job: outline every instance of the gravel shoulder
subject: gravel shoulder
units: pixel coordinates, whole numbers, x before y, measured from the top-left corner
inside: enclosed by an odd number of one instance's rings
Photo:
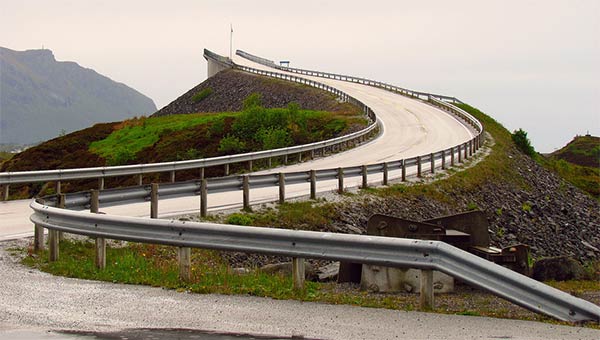
[[[113,331],[135,328],[185,328],[211,331],[234,332],[286,336],[299,335],[322,339],[396,339],[400,338],[423,339],[463,339],[502,338],[525,339],[596,339],[600,337],[600,331],[591,329],[524,321],[428,313],[395,311],[391,310],[277,300],[244,296],[200,295],[182,293],[158,288],[97,282],[52,276],[22,266],[17,257],[11,254],[11,248],[28,246],[30,239],[0,242],[0,338],[5,338],[18,329],[72,330],[87,331]]]

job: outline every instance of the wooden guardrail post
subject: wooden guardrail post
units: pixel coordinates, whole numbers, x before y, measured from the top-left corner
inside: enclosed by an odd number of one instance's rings
[[[56,185],[55,190],[56,194],[61,194],[61,182],[60,180],[56,182]]]
[[[302,153],[301,151],[298,155],[298,162],[301,163],[302,161]]]
[[[9,197],[10,184],[4,184],[3,189],[2,197],[3,201],[8,201]]]
[[[362,188],[365,189],[368,187],[368,170],[367,165],[362,165],[362,171],[361,169],[362,179]]]
[[[430,155],[430,170],[431,174],[434,174],[435,172],[435,160],[434,155],[432,152]]]
[[[98,269],[104,269],[106,266],[106,242],[105,238],[97,237],[95,240],[95,264]],[[90,190],[90,213],[99,213],[99,190]]]
[[[36,252],[43,251],[44,249],[44,230],[43,226],[37,225],[38,224],[34,225],[34,251]]]
[[[200,167],[202,168],[199,168],[199,176],[201,180],[205,178],[205,171],[204,167]]]
[[[175,182],[175,172],[174,170],[170,172],[170,182],[173,183]]]
[[[339,167],[341,168],[338,168],[338,192],[339,194],[343,194],[344,192],[344,177],[343,168]]]
[[[433,277],[433,270],[429,269],[422,269],[420,273],[420,310],[423,311],[432,310],[434,307],[434,300]]]
[[[279,193],[279,204],[283,204],[285,201],[285,174],[280,172],[278,175]]]
[[[229,175],[229,164],[225,164],[225,166],[224,175],[227,176]]]
[[[253,169],[253,162],[254,161],[250,160],[248,162],[248,169],[251,173]]]
[[[402,174],[401,177],[401,181],[404,182],[406,181],[406,168],[405,159],[403,159],[400,161],[401,165],[401,170]]]
[[[298,258],[294,257],[292,260],[292,268],[293,282],[293,286],[294,290],[302,290],[304,289],[305,277],[305,270],[304,259],[302,258]]]
[[[59,230],[49,229],[48,236],[49,256],[49,260],[50,262],[54,262],[58,260],[59,258]]]
[[[159,184],[157,183],[152,183],[151,186],[150,199],[151,203],[150,208],[150,218],[154,219],[158,218],[158,194]]]
[[[267,159],[267,168],[271,168],[272,166],[272,159],[273,158],[269,157]]]
[[[178,247],[178,255],[179,273],[179,277],[181,281],[187,282],[191,282],[191,247]]]
[[[203,178],[202,180],[201,178],[200,189],[200,201],[201,199],[200,205],[201,205],[200,209],[200,213],[201,217],[206,217],[207,215],[207,180]]]
[[[244,175],[243,177],[242,175],[243,181],[243,209],[247,211],[250,207],[250,202],[249,204],[250,199],[249,194],[249,177],[248,175]]]
[[[389,163],[385,162],[383,164],[383,178],[382,185],[388,185],[388,164]]]
[[[417,156],[417,177],[422,177],[421,158],[420,156]]]
[[[310,170],[310,199],[315,200],[316,198],[316,170],[312,169],[314,170]]]
[[[470,140],[469,143],[469,155],[470,157],[473,156],[474,151],[473,149],[474,145],[473,140]]]
[[[137,181],[139,186],[142,186],[143,184],[143,176],[144,175],[140,174],[137,176],[138,181]]]
[[[446,168],[446,157],[445,150],[442,150],[441,152],[442,162],[441,167],[444,171]]]

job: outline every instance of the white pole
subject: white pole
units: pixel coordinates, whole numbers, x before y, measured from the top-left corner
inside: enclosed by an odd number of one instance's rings
[[[233,31],[232,24],[230,24],[230,60],[232,60],[232,41]]]

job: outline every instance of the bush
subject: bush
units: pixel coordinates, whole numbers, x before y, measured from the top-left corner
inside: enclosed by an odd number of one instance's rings
[[[245,99],[243,103],[243,110],[248,110],[257,107],[262,107],[262,95],[259,93],[255,92],[251,94],[246,98]]]
[[[192,101],[195,103],[197,103],[201,101],[213,93],[213,92],[212,88],[208,87],[198,92],[192,96]]]
[[[271,128],[269,129],[264,129],[260,130],[257,134],[257,139],[261,142],[263,150],[268,150],[286,147],[291,145],[293,141],[292,140],[288,132],[282,129],[275,129]]]
[[[535,157],[536,153],[527,136],[527,132],[521,129],[517,130],[515,130],[512,134],[512,139],[515,144],[516,144],[517,148],[527,155],[531,157]]]
[[[245,143],[242,141],[237,137],[229,135],[223,138],[222,138],[219,144],[218,151],[222,152],[223,153],[238,153],[242,152],[245,148]]]
[[[253,224],[254,220],[251,216],[246,215],[242,214],[234,213],[227,218],[226,222],[227,224],[236,225],[249,226]]]

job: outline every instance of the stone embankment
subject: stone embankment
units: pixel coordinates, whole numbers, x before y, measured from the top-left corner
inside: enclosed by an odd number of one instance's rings
[[[324,91],[307,86],[269,78],[234,70],[225,70],[210,78],[185,93],[168,105],[156,112],[153,116],[159,116],[177,114],[186,114],[200,112],[229,112],[242,110],[244,99],[254,92],[262,94],[262,105],[267,108],[278,108],[285,107],[292,102],[296,102],[302,109],[332,111],[344,110],[348,108],[335,101],[333,96]],[[200,101],[194,101],[193,96],[207,88],[211,89],[212,93]]]
[[[362,233],[366,232],[366,222],[371,215],[377,213],[418,220],[462,212],[475,208],[483,210],[486,214],[490,225],[489,230],[493,246],[502,247],[517,243],[529,244],[533,258],[556,256],[569,256],[584,263],[594,260],[600,260],[600,203],[595,200],[534,161],[513,148],[509,152],[508,157],[514,159],[522,184],[488,181],[474,190],[462,190],[456,187],[450,192],[443,193],[445,199],[435,199],[436,195],[401,195],[390,197],[382,197],[371,195],[362,195],[337,207],[340,217],[328,228],[332,231],[356,233],[357,226]]]

